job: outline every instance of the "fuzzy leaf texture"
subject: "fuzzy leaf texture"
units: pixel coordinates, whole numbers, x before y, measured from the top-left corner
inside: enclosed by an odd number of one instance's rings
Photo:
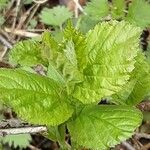
[[[88,56],[88,62],[87,66],[84,70],[84,81],[80,83],[76,84],[75,89],[73,96],[77,99],[84,103],[99,102],[101,98],[111,95],[121,90],[128,81],[130,79],[130,75],[134,68],[135,60],[138,51],[139,43],[139,39],[141,31],[140,29],[123,21],[122,22],[118,22],[112,21],[114,22],[109,22],[96,25],[94,29],[89,31],[86,36]]]
[[[150,65],[148,63],[146,64],[143,63],[142,67],[141,68],[142,73],[141,74],[140,78],[136,81],[135,85],[131,93],[126,101],[128,102],[125,102],[129,105],[136,105],[146,98],[148,96],[150,96],[150,74],[149,76],[150,72]]]
[[[135,67],[132,73],[128,83],[123,86],[122,90],[116,93],[111,96],[111,101],[116,103],[117,104],[127,104],[127,100],[131,93],[132,93],[132,89],[133,90],[136,83],[140,78],[141,76],[146,70],[148,64],[145,61],[145,57],[142,52],[139,52],[135,60],[136,60]]]
[[[107,16],[109,13],[109,8],[108,1],[106,0],[93,0],[90,2],[88,2],[86,8],[85,6],[85,11],[90,18],[93,18],[93,20],[98,20],[102,19],[102,18]]]
[[[125,11],[124,13],[126,6],[125,0],[113,0],[112,3],[113,4],[112,9],[112,16],[117,19],[123,18],[121,19],[123,19],[125,15]]]
[[[129,7],[128,16],[127,14],[126,20],[132,23],[135,23],[136,25],[144,28],[149,26],[150,24],[150,4],[145,0],[133,0]]]
[[[4,137],[0,137],[0,141],[4,144],[8,144],[10,147],[13,146],[15,148],[19,147],[21,149],[26,148],[30,143],[30,142],[32,139],[30,134],[19,134],[17,135],[7,135]]]
[[[64,87],[60,87],[54,80],[35,74],[30,73],[22,70],[1,69],[0,72],[0,97],[4,102],[5,103],[11,106],[12,106],[15,111],[22,119],[26,120],[31,123],[46,125],[52,125],[52,126],[60,124],[66,121],[71,116],[73,112],[72,107],[68,104],[67,99],[67,95]]]
[[[58,6],[51,9],[45,8],[44,8],[41,13],[40,16],[41,22],[46,23],[44,24],[50,25],[62,27],[63,23],[65,23],[65,21],[72,17],[73,13],[72,15],[72,12],[69,11],[68,8],[67,8],[63,6]]]
[[[140,125],[142,120],[142,115],[140,111],[134,108],[127,106],[117,106],[113,105],[105,106],[107,105],[103,105],[101,106],[85,107],[81,112],[77,118],[68,124],[68,127],[71,134],[72,140],[76,142],[78,145],[95,150],[99,149],[101,150],[105,150],[118,144],[122,141],[130,137],[133,133],[133,132],[136,128],[136,127]]]
[[[20,64],[22,66],[33,66],[39,64],[48,65],[48,60],[43,57],[44,50],[42,48],[39,42],[32,40],[23,40],[25,41],[18,42],[11,50],[9,58],[10,62],[14,64]]]
[[[141,52],[137,55],[136,59],[135,68],[128,83],[124,85],[123,89],[117,93],[115,93],[112,97],[111,101],[116,103],[117,104],[122,104],[135,105],[142,101],[147,96],[150,94],[150,82],[149,78],[150,66],[147,61],[143,53]]]
[[[85,40],[84,37],[80,36],[77,31],[75,32],[74,33],[75,29],[72,31],[73,30],[67,31],[69,30],[65,31],[64,42],[63,42],[60,44],[59,45],[56,41],[48,32],[43,34],[43,41],[46,49],[46,46],[49,50],[50,48],[50,53],[48,71],[48,76],[56,81],[61,84],[66,84],[66,86],[68,87],[68,91],[69,93],[74,86],[74,83],[79,82],[82,80],[82,74],[79,69],[80,69],[80,65],[82,69],[80,70],[83,70],[83,65],[85,65],[85,58],[80,56],[81,53],[80,53],[83,49],[85,45],[84,40]],[[72,34],[73,36],[74,34],[74,42],[73,39],[72,40],[71,36],[68,38],[66,37]],[[81,45],[82,42],[82,47]],[[78,66],[79,63],[79,68]]]
[[[75,61],[77,62],[75,62],[78,68],[78,69],[82,71],[85,67],[87,63],[87,55],[86,40],[85,36],[80,32],[74,28],[72,24],[70,23],[68,23],[68,24],[64,31],[64,37],[66,41],[70,41],[70,39],[73,43],[74,45],[74,49]],[[72,56],[71,54],[70,58]],[[70,53],[69,51],[68,53]]]

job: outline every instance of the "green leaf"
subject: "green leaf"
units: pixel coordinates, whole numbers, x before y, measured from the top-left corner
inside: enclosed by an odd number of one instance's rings
[[[138,110],[132,107],[126,106],[119,106],[111,105],[105,106],[107,105],[103,105],[101,106],[85,107],[76,119],[68,123],[68,127],[73,141],[77,142],[77,144],[91,149],[99,149],[104,150],[114,146],[122,141],[123,141],[131,136],[136,128],[141,124],[142,120],[142,113]]]
[[[82,71],[85,67],[87,63],[87,54],[86,39],[84,35],[82,33],[75,29],[71,23],[68,23],[68,24],[64,31],[64,37],[66,41],[67,41],[69,45],[67,45],[71,48],[67,48],[67,50],[65,50],[66,55],[68,58],[69,59],[73,59],[73,60],[75,64],[78,68],[78,69]],[[71,43],[74,45],[70,45]],[[68,42],[71,41],[73,42]]]
[[[144,28],[149,26],[150,24],[150,5],[147,1],[143,0],[133,0],[129,7],[128,16],[127,14],[126,20],[132,23],[135,23],[136,25]]]
[[[53,126],[58,125],[66,121],[72,115],[73,111],[72,107],[68,104],[68,98],[64,88],[62,85],[61,87],[53,80],[46,77],[35,74],[30,73],[25,71],[16,69],[16,70],[5,69],[1,69],[0,72],[0,98],[3,99],[4,103],[8,104],[8,105],[12,106],[16,113],[22,118],[26,120],[31,123],[40,124],[52,125]]]
[[[150,67],[149,65],[147,69],[148,71],[143,72],[142,76],[137,80],[135,85],[132,91],[132,93],[131,93],[126,101],[128,102],[125,102],[129,105],[135,105],[142,101],[147,96],[149,96],[150,92],[150,74],[149,76],[150,72]]]
[[[33,66],[39,64],[47,65],[48,63],[48,61],[42,56],[44,52],[44,51],[41,47],[40,43],[36,41],[32,40],[23,40],[25,41],[18,42],[12,49],[10,53],[10,54],[9,58],[11,63],[16,64],[20,64],[22,66]]]
[[[45,33],[43,36],[43,40],[45,47],[44,46],[45,50],[47,46],[48,49],[50,54],[46,54],[50,56],[49,58],[48,77],[51,78],[59,83],[64,84],[68,87],[68,92],[70,93],[74,87],[74,83],[79,82],[82,80],[82,73],[78,70],[77,61],[76,51],[78,51],[78,49],[82,49],[83,47],[80,43],[80,39],[83,43],[83,38],[78,35],[74,38],[74,44],[73,41],[71,39],[67,38],[67,31],[65,32],[66,36],[66,40],[64,43],[64,41],[60,44],[59,45],[53,37],[48,33]],[[81,60],[82,59],[80,56],[77,58]],[[76,41],[79,45],[79,46],[76,45]],[[83,63],[85,61],[82,61],[82,65]],[[69,31],[68,34],[69,36]],[[84,57],[83,59],[85,59]],[[79,47],[80,46],[82,47]]]
[[[46,23],[44,24],[50,25],[62,27],[63,23],[67,20],[72,17],[73,13],[72,15],[72,12],[69,11],[68,8],[67,8],[63,6],[58,6],[56,7],[51,8],[53,9],[44,8],[41,13],[40,16],[41,22]]]
[[[135,60],[138,50],[139,45],[140,29],[123,21],[121,22],[112,22],[108,22],[97,25],[94,29],[88,32],[87,37],[88,60],[89,60],[87,67],[84,70],[84,82],[76,84],[75,89],[73,96],[85,104],[95,102],[99,102],[101,98],[109,96],[115,93],[120,91],[130,78],[130,75],[134,68]]]
[[[86,8],[85,6],[85,11],[89,17],[90,18],[92,18],[96,20],[100,20],[101,18],[106,17],[109,13],[109,8],[108,1],[106,0],[93,0],[90,2],[88,2]]]
[[[150,65],[148,64],[144,55],[141,51],[136,58],[135,68],[128,83],[125,85],[124,85],[123,89],[119,92],[112,95],[112,97],[111,101],[116,103],[117,104],[122,104],[135,105],[142,101],[147,96],[150,94],[150,75],[149,77],[150,69]]]
[[[144,72],[147,72],[148,64],[146,61],[144,54],[140,51],[137,56],[136,59],[135,67],[131,75],[131,78],[130,78],[128,83],[124,85],[122,90],[117,93],[114,94],[110,97],[112,97],[111,101],[116,103],[117,104],[126,104],[130,102],[127,102],[127,101],[135,86],[137,81],[142,80],[140,79],[144,77],[142,76],[146,73]],[[131,102],[134,100],[131,100],[133,99],[129,100]]]
[[[122,18],[126,17],[125,16],[125,12],[124,12],[126,8],[126,5],[125,0],[114,0],[112,1],[113,5],[112,12],[112,16],[117,19]]]
[[[65,143],[66,128],[66,125],[64,124],[60,124],[62,125],[51,127],[53,126],[48,126],[48,138],[56,142],[59,142],[59,144],[61,147],[61,148],[66,146]]]
[[[15,148],[19,147],[21,149],[25,148],[29,145],[31,140],[32,140],[30,134],[20,134],[16,135],[7,135],[4,137],[0,137],[0,141],[4,144],[7,144],[8,143],[10,147],[13,146]]]

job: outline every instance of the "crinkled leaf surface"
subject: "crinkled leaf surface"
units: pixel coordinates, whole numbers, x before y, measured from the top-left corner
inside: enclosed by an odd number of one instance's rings
[[[69,11],[68,8],[67,8],[63,6],[58,6],[51,9],[45,8],[44,8],[41,13],[40,16],[41,22],[42,22],[48,25],[58,26],[62,26],[62,25],[67,19],[71,18],[73,14],[71,14],[73,13]]]
[[[32,40],[23,40],[25,41],[18,42],[11,50],[9,60],[10,58],[10,62],[17,64],[19,64],[23,66],[33,66],[38,64],[42,64],[44,65],[48,64],[47,60],[42,57],[42,53],[43,49],[41,47],[39,42]]]
[[[87,148],[104,150],[115,145],[128,138],[132,135],[134,130],[140,125],[142,120],[142,116],[141,112],[136,109],[132,107],[126,106],[117,106],[113,105],[105,106],[107,105],[103,105],[101,106],[85,107],[81,112],[77,118],[73,121],[67,124],[73,141],[77,142],[78,144]]]
[[[150,24],[150,4],[145,0],[133,0],[129,7],[128,16],[127,14],[126,20],[132,23],[134,23],[139,26],[144,28],[149,26]]]
[[[145,57],[141,51],[140,50],[136,58],[134,59],[136,60],[135,67],[132,73],[128,83],[123,86],[122,90],[116,93],[111,96],[112,97],[111,101],[116,103],[117,104],[127,104],[127,100],[132,92],[135,86],[137,81],[139,81],[142,77],[143,79],[143,74],[144,76],[147,71],[148,66],[148,62],[147,64]],[[131,99],[131,100],[128,101],[135,101]]]
[[[149,74],[150,70],[150,66],[146,60],[146,59],[143,53],[141,52],[137,55],[136,60],[135,67],[133,72],[132,73],[131,77],[128,83],[124,85],[123,89],[117,93],[116,92],[113,96],[112,94],[112,102],[116,102],[118,104],[122,104],[135,105],[142,101],[145,97],[149,95],[150,91],[150,78]]]
[[[83,50],[85,50],[84,48],[85,44],[84,39],[84,35],[83,37],[75,30],[74,30],[71,28],[70,30],[66,29],[64,33],[64,41],[60,44],[58,44],[54,38],[52,38],[50,34],[46,33],[43,35],[43,39],[45,47],[46,48],[47,46],[50,52],[49,62],[48,73],[48,77],[49,77],[55,80],[60,83],[65,84],[67,84],[69,92],[72,86],[73,89],[74,83],[75,83],[80,81],[82,77],[82,74],[80,70],[83,70],[84,65],[85,67],[86,58],[80,56],[81,52],[85,53],[84,52]],[[71,34],[75,36],[72,39]],[[82,47],[81,45],[82,42]]]
[[[150,92],[150,66],[148,64],[146,65],[141,66],[144,68],[140,70],[142,71],[141,74],[141,75],[139,79],[137,80],[135,85],[131,93],[126,101],[127,104],[131,105],[135,105],[139,103],[147,96],[149,96]]]
[[[0,98],[3,99],[6,104],[8,104],[13,107],[13,108],[20,117],[30,122],[31,123],[52,125],[52,126],[60,124],[66,121],[71,116],[73,112],[72,108],[67,102],[67,95],[64,87],[60,87],[55,81],[50,79],[46,77],[35,74],[34,74],[21,70],[0,69],[0,74]]]
[[[98,25],[92,30],[87,33],[87,38],[88,60],[88,64],[84,71],[84,81],[75,85],[74,97],[84,103],[88,103],[97,102],[102,98],[113,94],[119,91],[123,88],[123,85],[127,83],[130,77],[131,72],[133,71],[135,62],[135,58],[137,54],[139,45],[140,29],[125,22],[124,21],[120,22],[115,22],[111,22],[103,23]]]
[[[87,63],[87,54],[86,39],[84,35],[82,33],[75,29],[71,23],[69,24],[68,22],[68,24],[64,31],[64,36],[65,40],[69,42],[69,41],[73,41],[72,42],[74,46],[74,49],[69,51],[65,51],[69,54],[70,52],[70,56],[68,57],[73,58],[74,55],[74,62],[77,64],[75,64],[78,68],[78,69],[82,71],[85,67]]]

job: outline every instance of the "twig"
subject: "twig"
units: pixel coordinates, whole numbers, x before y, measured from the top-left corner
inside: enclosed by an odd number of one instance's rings
[[[26,11],[23,15],[24,16],[21,16],[20,20],[16,28],[18,29],[22,29],[21,28],[24,24],[24,23],[26,20],[28,16],[29,14],[30,16],[31,10],[36,6],[34,5]]]
[[[49,0],[33,0],[35,3],[42,4],[48,1]]]
[[[78,5],[79,4],[79,0],[74,0],[75,4],[75,18],[78,18],[79,14]]]
[[[135,148],[127,142],[125,141],[123,142],[122,143],[123,147],[124,146],[129,150],[135,150]]]
[[[21,0],[17,0],[16,9],[16,10],[13,23],[12,28],[12,30],[15,28],[18,14],[19,10],[19,5],[20,7]]]
[[[135,134],[136,138],[141,138],[150,139],[150,134],[142,133],[137,133]]]
[[[14,44],[15,43],[17,42],[11,38],[9,34],[2,29],[0,29],[0,34],[4,36],[4,37],[8,39],[8,41],[9,41]]]
[[[4,30],[9,33],[11,33],[17,35],[27,37],[31,37],[29,38],[34,37],[40,36],[40,34],[35,33],[31,32],[28,32],[24,30],[20,30],[14,29],[13,31],[9,28],[5,28]]]
[[[5,46],[3,51],[0,57],[0,61],[4,60],[3,59],[3,58],[7,52],[8,51],[8,47]]]
[[[40,33],[45,31],[49,31],[50,33],[50,30],[44,29],[27,29],[27,31],[32,32],[40,32]]]
[[[25,29],[27,27],[30,21],[33,17],[37,11],[40,5],[41,4],[37,4],[35,8],[31,13],[31,14],[28,19],[24,27]]]
[[[47,131],[47,127],[45,126],[39,126],[33,127],[35,126],[28,126],[30,127],[26,127],[12,128],[0,129],[0,136],[11,135],[22,134],[31,133],[29,134],[33,133],[46,132]]]
[[[142,146],[144,147],[141,148],[141,150],[149,150],[150,148],[150,143],[147,144]]]
[[[12,48],[12,46],[1,34],[0,36],[0,40],[4,45],[5,46],[9,48]]]
[[[87,15],[84,11],[84,10],[81,5],[80,6],[79,0],[73,0],[78,10],[79,9],[82,13],[83,11],[83,14]]]
[[[40,149],[30,144],[28,147],[29,148],[32,150],[40,150]]]

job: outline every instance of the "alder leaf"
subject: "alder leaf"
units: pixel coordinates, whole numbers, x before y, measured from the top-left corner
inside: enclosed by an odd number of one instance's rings
[[[150,70],[150,66],[147,61],[143,53],[141,52],[139,52],[136,58],[136,61],[134,71],[133,71],[130,79],[128,83],[124,85],[123,89],[117,93],[116,92],[113,96],[112,94],[112,99],[110,99],[111,101],[116,103],[117,104],[122,104],[135,105],[142,101],[147,96],[150,94],[150,75],[149,77]]]
[[[109,96],[121,90],[126,83],[127,83],[130,78],[131,72],[133,71],[135,62],[135,58],[137,54],[139,46],[139,39],[141,31],[140,29],[123,21],[122,22],[118,22],[112,21],[114,22],[106,22],[99,24],[92,30],[87,33],[87,38],[88,64],[84,71],[84,78],[83,82],[75,84],[75,89],[73,93],[73,96],[80,101],[85,104],[95,102],[99,102],[101,98]]]
[[[18,69],[10,70],[12,69],[1,69],[0,72],[0,97],[4,102],[5,103],[13,107],[13,108],[18,115],[23,119],[31,123],[38,124],[55,126],[60,124],[66,121],[72,115],[73,111],[72,107],[68,104],[69,102],[65,89],[65,87],[61,86],[53,80],[46,77],[31,73]]]
[[[12,48],[10,54],[9,52],[9,57],[10,63],[16,64],[20,64],[22,66],[33,66],[39,64],[47,65],[48,63],[48,61],[47,60],[43,58],[42,53],[44,52],[42,52],[43,50],[39,42],[32,40],[25,40],[20,42],[19,42]]]
[[[104,150],[114,146],[125,140],[131,136],[136,128],[141,124],[142,120],[142,113],[138,110],[132,107],[126,106],[119,106],[111,105],[105,106],[107,105],[103,105],[101,106],[97,106],[85,107],[80,113],[78,117],[74,120],[68,123],[68,128],[71,135],[71,139],[79,145],[88,148],[97,150],[95,149],[99,148],[100,150]]]

